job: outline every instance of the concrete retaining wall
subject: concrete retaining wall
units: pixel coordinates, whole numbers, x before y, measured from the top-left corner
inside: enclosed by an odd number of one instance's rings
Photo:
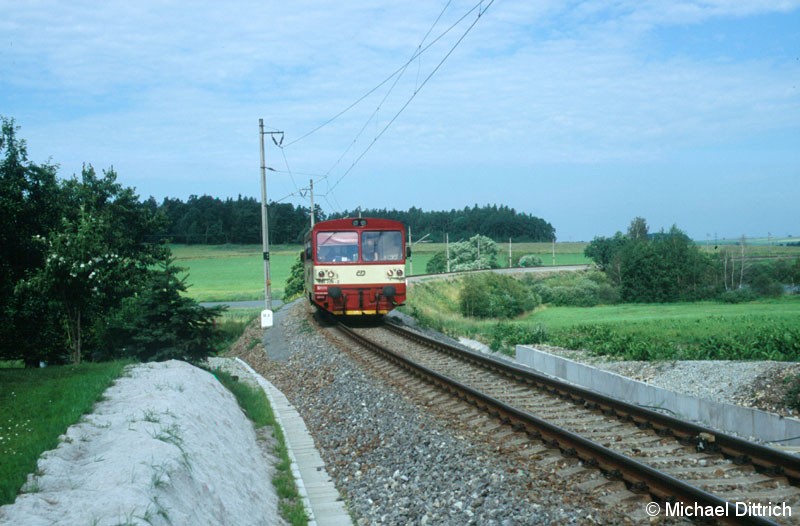
[[[710,427],[746,438],[753,437],[765,442],[781,441],[796,437],[797,439],[776,444],[784,446],[800,446],[800,420],[782,417],[763,411],[694,397],[677,393],[544,352],[532,347],[519,345],[515,347],[517,361],[542,373],[549,375],[617,399],[644,406],[661,408],[671,411],[679,418],[691,420]]]

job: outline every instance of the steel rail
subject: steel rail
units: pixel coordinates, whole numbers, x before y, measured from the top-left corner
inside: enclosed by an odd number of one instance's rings
[[[740,463],[750,463],[774,475],[784,475],[796,483],[800,481],[800,456],[784,452],[770,447],[755,443],[649,409],[595,392],[493,357],[428,338],[423,335],[388,322],[385,327],[401,336],[430,347],[435,347],[451,354],[538,387],[567,396],[579,403],[593,404],[600,409],[614,412],[618,417],[630,419],[638,423],[652,426],[656,431],[667,432],[687,442],[692,443],[709,451],[718,451]]]
[[[588,465],[597,467],[612,477],[622,478],[636,490],[648,493],[664,501],[678,500],[688,505],[726,511],[715,514],[722,522],[774,526],[779,524],[762,517],[750,515],[737,516],[734,504],[719,497],[587,439],[503,402],[415,362],[389,349],[366,338],[344,325],[337,323],[336,328],[361,345],[382,355],[406,371],[483,410],[516,430],[540,439],[550,446],[559,448],[565,456],[577,457]],[[492,358],[491,365],[504,369],[508,365]],[[470,352],[473,358],[487,358]],[[461,349],[449,346],[461,353]],[[521,368],[519,372],[530,373]]]

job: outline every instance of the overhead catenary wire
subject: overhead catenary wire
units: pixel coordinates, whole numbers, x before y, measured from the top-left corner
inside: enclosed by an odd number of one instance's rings
[[[330,174],[339,164],[342,160],[357,142],[371,121],[375,118],[376,130],[377,134],[377,115],[383,105],[389,97],[411,63],[420,56],[419,51],[448,8],[452,0],[448,0],[431,26],[421,40],[411,58],[398,70],[394,74],[394,81],[372,113],[367,119],[352,141],[349,144],[345,150],[331,167],[326,171],[326,176]]]
[[[315,133],[333,122],[356,106],[379,89],[397,75],[402,73],[410,64],[438,42],[477,9],[479,12],[478,18],[488,9],[488,6],[481,10],[482,1],[476,4],[457,20],[441,33],[425,47],[419,47],[409,60],[390,74],[378,84],[338,113],[321,124],[283,146],[285,148],[290,147]],[[450,2],[449,0],[442,12],[449,6]],[[437,21],[442,17],[441,12]],[[430,33],[430,29],[425,37],[426,38]],[[495,0],[491,0],[491,4]]]
[[[421,90],[440,68],[474,27],[483,15],[494,2],[494,0],[487,1],[486,8],[480,9],[476,18],[467,28],[450,49],[407,100],[389,121],[373,139],[342,175],[337,179],[333,185],[328,188],[328,192],[332,192],[338,185],[352,170],[369,151],[401,114],[410,104]],[[484,2],[480,2],[471,11],[482,6]]]
[[[329,178],[331,173],[358,141],[364,131],[383,105],[411,63],[420,58],[423,54],[447,35],[456,27],[477,10],[477,16],[430,73],[419,84],[419,69],[417,75],[414,91],[383,128],[377,131],[372,140],[336,181],[333,185],[329,185],[326,192],[318,195],[335,211],[339,210],[338,202],[334,205],[330,200],[337,201],[333,192],[338,185],[357,165],[409,105],[471,31],[483,15],[494,2],[481,0],[449,26],[427,45],[423,45],[434,29],[450,5],[452,0],[448,0],[436,19],[421,40],[415,51],[407,61],[378,84],[334,116],[298,138],[285,144],[277,144],[282,151],[286,166],[296,190],[281,200],[301,193],[295,181],[286,156],[285,150],[327,126],[352,109],[393,79],[395,80],[376,108],[339,158],[325,174],[309,174],[321,180]]]

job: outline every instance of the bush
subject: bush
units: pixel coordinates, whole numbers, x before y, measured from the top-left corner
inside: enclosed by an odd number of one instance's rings
[[[537,306],[540,302],[539,298],[525,287],[521,281],[509,276],[492,273],[486,273],[464,278],[459,295],[459,302],[461,314],[468,317],[508,319],[519,315]]]
[[[758,300],[758,296],[750,288],[740,288],[733,290],[726,291],[719,295],[719,300],[725,303],[735,304]]]
[[[514,356],[513,345],[526,345],[543,343],[547,341],[547,333],[545,328],[540,325],[533,327],[524,325],[507,323],[498,323],[491,329],[489,334],[490,340],[489,345],[492,350],[498,352],[502,352],[510,356]]]
[[[447,271],[447,265],[446,256],[445,252],[438,252],[426,263],[426,273],[430,274],[434,274],[443,273]]]
[[[520,257],[518,265],[521,267],[538,267],[544,265],[540,257],[530,254]]]
[[[304,264],[301,257],[298,256],[290,271],[290,276],[288,277],[284,291],[284,302],[287,303],[293,299],[303,294],[305,289],[305,275]]]
[[[540,296],[543,303],[558,306],[590,307],[602,304],[613,304],[619,302],[619,290],[610,283],[603,273],[594,272],[589,274],[569,273],[572,275],[562,275],[536,280],[531,283],[531,288]]]

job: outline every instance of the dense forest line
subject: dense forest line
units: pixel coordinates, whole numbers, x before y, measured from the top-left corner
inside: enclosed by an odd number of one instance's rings
[[[497,241],[552,241],[556,232],[551,224],[538,217],[519,212],[506,206],[488,205],[481,207],[475,205],[461,210],[439,211],[426,211],[413,207],[406,211],[373,209],[327,215],[316,206],[316,221],[351,216],[379,217],[401,221],[411,228],[415,240],[426,236],[431,241],[442,242],[447,234],[452,242],[481,235]],[[166,221],[158,234],[159,239],[167,239],[172,243],[193,244],[257,244],[261,242],[261,217],[260,202],[253,197],[242,197],[222,199],[205,195],[201,196],[192,195],[185,202],[175,198],[165,198],[160,205],[152,197],[144,203],[155,213],[162,212]],[[268,207],[270,244],[299,244],[310,223],[309,208],[285,203],[271,202]]]

